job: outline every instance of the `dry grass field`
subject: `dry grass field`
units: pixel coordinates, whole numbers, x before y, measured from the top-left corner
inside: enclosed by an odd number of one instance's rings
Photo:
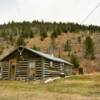
[[[46,84],[45,84],[41,81],[33,81],[29,82],[19,81],[13,81],[1,80],[0,83],[0,100],[100,100],[100,74],[90,74],[92,75],[76,76],[71,76],[69,77],[56,80],[53,82]]]

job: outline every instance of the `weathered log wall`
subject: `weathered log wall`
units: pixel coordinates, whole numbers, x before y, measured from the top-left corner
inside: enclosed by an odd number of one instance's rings
[[[52,60],[53,65],[51,67],[50,62],[49,60],[45,60],[44,65],[44,76],[45,78],[50,77],[55,77],[59,75],[61,71],[60,64],[59,62],[53,62]]]
[[[15,74],[16,79],[21,79],[19,78],[23,79],[28,78],[28,61],[26,60],[17,60],[16,65],[16,76]]]
[[[35,68],[36,74],[35,75],[35,79],[42,79],[43,78],[42,75],[43,74],[42,71],[42,62],[41,58],[37,58],[39,59],[35,59]]]
[[[65,74],[66,75],[71,75],[72,73],[72,66],[70,66],[66,64],[64,64],[63,71]]]
[[[9,79],[9,62],[4,62],[2,63],[1,64],[1,68],[2,66],[1,71],[2,77],[5,79]]]

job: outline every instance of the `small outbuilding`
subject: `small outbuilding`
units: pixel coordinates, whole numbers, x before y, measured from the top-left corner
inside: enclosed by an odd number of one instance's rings
[[[72,74],[72,67],[73,65],[71,63],[60,58],[55,57],[48,54],[43,53],[39,51],[34,50],[23,46],[21,46],[15,49],[7,55],[0,60],[0,64],[1,68],[0,72],[1,72],[2,79],[18,80],[23,79],[45,79],[51,77],[56,77],[60,75],[61,73],[65,73],[65,75],[69,75]]]

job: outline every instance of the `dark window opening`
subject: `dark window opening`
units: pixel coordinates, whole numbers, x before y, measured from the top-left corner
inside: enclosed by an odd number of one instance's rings
[[[12,69],[15,69],[15,65],[12,65]]]
[[[79,68],[79,74],[84,74],[83,68]]]

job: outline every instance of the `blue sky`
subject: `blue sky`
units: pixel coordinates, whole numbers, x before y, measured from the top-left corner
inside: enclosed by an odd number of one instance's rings
[[[51,22],[55,21],[60,22],[58,21],[67,22],[76,22],[80,23],[91,11],[97,5],[100,0],[0,0],[0,23],[6,23],[13,20],[16,21],[22,21],[24,20],[29,21],[36,20],[53,21]],[[100,7],[98,7],[94,13],[83,23],[81,24],[89,24],[100,25]]]

